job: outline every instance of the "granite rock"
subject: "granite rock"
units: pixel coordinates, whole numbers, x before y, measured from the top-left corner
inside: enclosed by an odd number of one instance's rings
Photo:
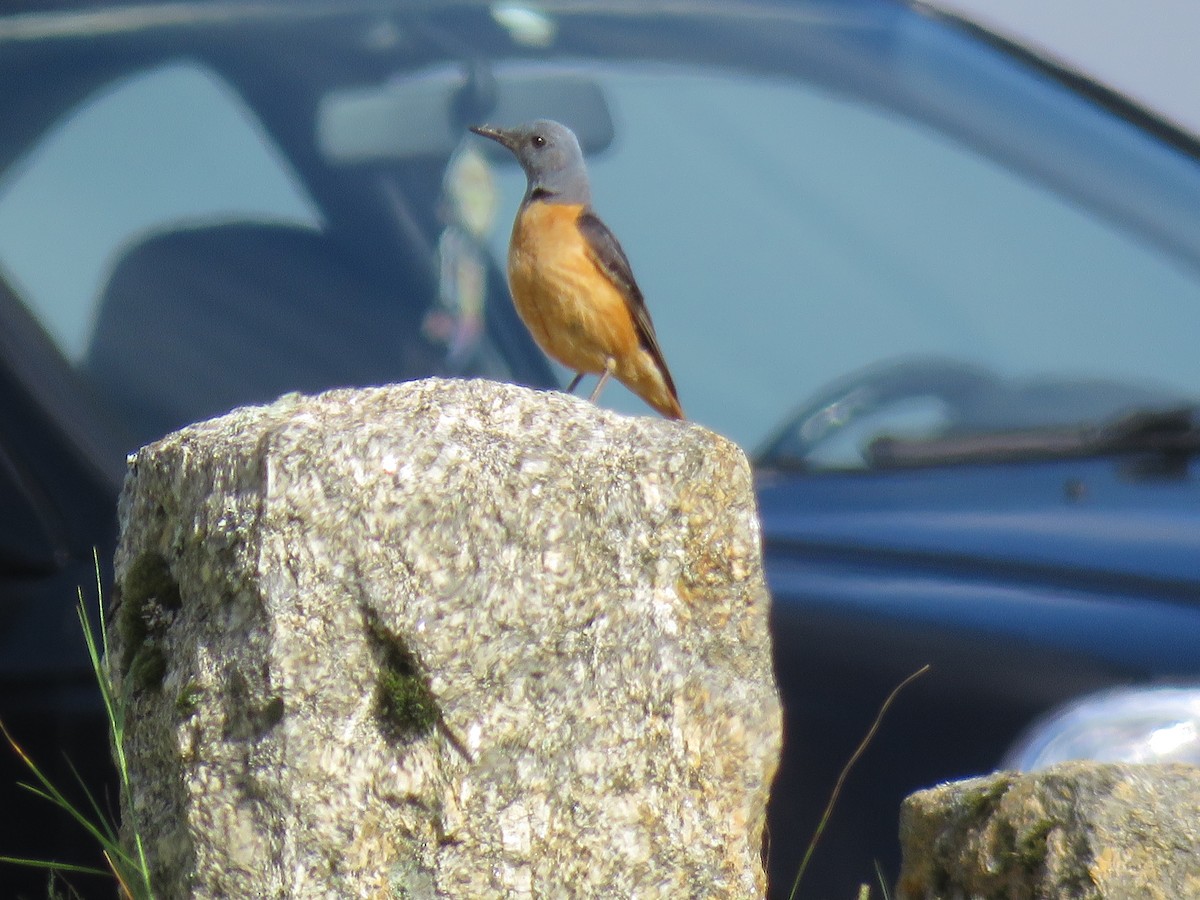
[[[695,425],[620,416],[569,396],[480,381],[429,380],[388,387],[288,397],[183,429],[133,455],[121,500],[111,663],[119,689],[131,692],[127,747],[134,781],[122,807],[144,834],[156,887],[162,897],[390,897],[403,898],[764,896],[760,850],[767,795],[780,750],[781,714],[773,676],[757,517],[749,465],[737,446]]]
[[[900,831],[903,858],[897,900],[978,898],[1090,900],[1172,900],[1200,897],[1200,768],[1183,764],[1142,765],[1071,762],[1028,774],[1006,772],[948,784],[911,795],[902,805]]]

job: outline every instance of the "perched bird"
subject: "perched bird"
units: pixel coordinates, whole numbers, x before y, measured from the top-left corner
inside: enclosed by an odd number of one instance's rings
[[[615,377],[665,417],[682,420],[683,412],[641,292],[619,242],[590,206],[590,190],[582,151],[573,131],[551,120],[538,120],[509,129],[483,125],[470,130],[504,145],[517,157],[527,177],[527,189],[514,222],[507,264],[510,289],[517,311],[540,347],[552,358],[577,373],[567,390],[572,392],[586,373],[601,376],[590,398],[595,401],[610,377]]]

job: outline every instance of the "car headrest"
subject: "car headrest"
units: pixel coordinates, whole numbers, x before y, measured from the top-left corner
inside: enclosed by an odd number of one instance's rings
[[[332,387],[381,384],[435,371],[439,355],[421,338],[414,304],[363,274],[329,238],[310,228],[277,224],[244,222],[191,228],[152,235],[131,247],[119,260],[105,288],[84,369],[96,386],[130,416],[130,427],[139,439],[152,440],[175,428],[245,404],[268,402],[289,391],[314,392]]]

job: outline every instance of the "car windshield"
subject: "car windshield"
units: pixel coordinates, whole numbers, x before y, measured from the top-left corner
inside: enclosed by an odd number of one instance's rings
[[[868,466],[873,441],[1068,425],[1192,402],[1200,379],[1200,176],[1195,159],[1053,80],[939,22],[883,2],[812,2],[787,6],[670,7],[498,5],[411,13],[379,3],[332,13],[138,25],[97,33],[85,15],[57,17],[76,28],[29,28],[52,17],[0,20],[0,41],[18,50],[45,94],[0,101],[6,141],[0,161],[0,275],[67,366],[111,410],[128,446],[195,418],[288,392],[440,374],[479,375],[545,385],[571,377],[546,365],[513,318],[502,275],[510,222],[525,187],[519,168],[464,130],[473,121],[553,115],[577,129],[588,153],[594,204],[629,254],[688,416],[751,448],[816,469]],[[614,386],[603,403],[633,414],[649,412],[637,398]]]

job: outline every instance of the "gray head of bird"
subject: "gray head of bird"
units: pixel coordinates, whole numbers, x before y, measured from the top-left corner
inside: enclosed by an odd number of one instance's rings
[[[561,203],[590,203],[590,192],[583,154],[576,136],[568,127],[551,120],[541,119],[510,128],[501,128],[489,125],[473,126],[470,131],[493,140],[510,149],[521,165],[527,177],[528,183],[525,200],[538,199]]]

